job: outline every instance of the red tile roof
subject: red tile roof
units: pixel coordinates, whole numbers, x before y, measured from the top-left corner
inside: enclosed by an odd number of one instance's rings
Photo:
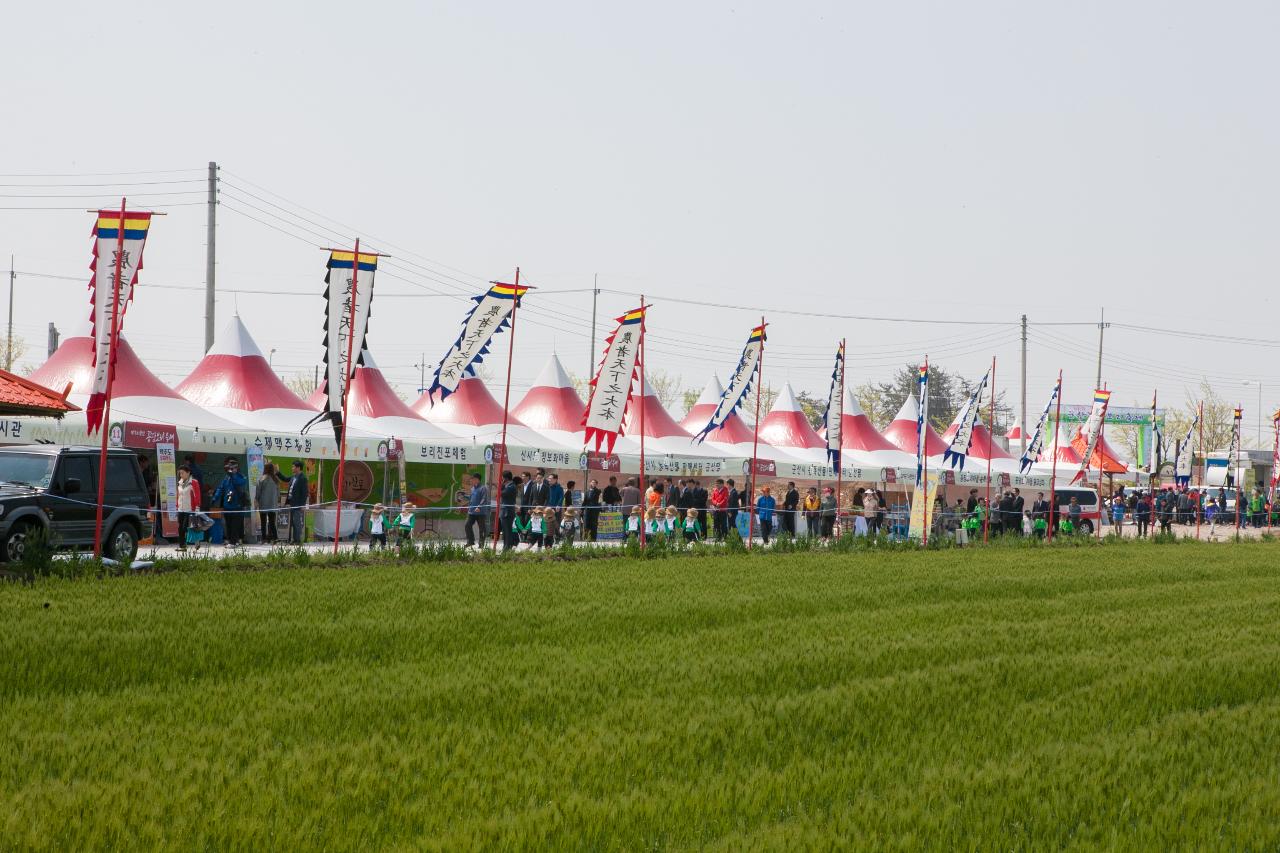
[[[65,400],[65,392],[61,394],[29,380],[0,369],[0,415],[31,415],[60,417],[69,411],[78,411],[79,407]]]

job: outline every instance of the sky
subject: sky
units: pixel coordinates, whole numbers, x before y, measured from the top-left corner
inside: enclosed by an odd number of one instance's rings
[[[167,213],[154,224],[125,334],[156,374],[176,385],[203,355],[206,163],[219,162],[217,325],[238,312],[280,374],[311,373],[320,356],[325,254],[318,248],[353,240],[388,253],[377,278],[368,347],[390,380],[410,398],[456,335],[468,296],[515,274],[533,286],[518,322],[512,388],[526,388],[554,351],[576,375],[591,369],[592,284],[598,281],[597,346],[618,313],[649,300],[649,365],[695,388],[730,371],[753,324],[769,322],[764,379],[824,398],[836,342],[848,339],[850,384],[879,380],[923,357],[976,381],[996,358],[996,385],[1017,409],[1020,389],[1019,317],[1028,315],[1027,413],[1035,419],[1061,368],[1067,402],[1088,402],[1095,382],[1099,312],[1106,310],[1103,375],[1117,405],[1185,404],[1203,378],[1245,410],[1245,438],[1255,440],[1260,386],[1265,421],[1280,404],[1274,283],[1280,260],[1280,115],[1273,106],[1280,7],[1265,2],[897,3],[340,3],[102,4],[67,2],[6,9],[7,47],[0,57],[7,129],[0,144],[0,254],[15,256],[14,328],[31,349],[20,365],[42,362],[48,322],[69,335],[88,318],[89,208],[120,203]],[[501,386],[510,336],[502,335],[487,365]]]

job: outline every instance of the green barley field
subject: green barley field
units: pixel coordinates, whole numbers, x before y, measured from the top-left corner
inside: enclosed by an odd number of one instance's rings
[[[720,557],[183,572],[101,580],[46,580],[0,584],[0,848],[117,849],[656,848],[883,848],[1042,849],[1051,847],[1273,849],[1280,845],[1280,544],[1168,545]]]

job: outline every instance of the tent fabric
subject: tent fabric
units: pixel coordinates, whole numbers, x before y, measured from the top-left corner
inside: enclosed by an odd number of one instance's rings
[[[785,383],[769,412],[762,420],[759,431],[760,439],[773,446],[788,449],[821,449],[825,455],[826,443],[815,431],[797,402],[794,392],[789,383]]]
[[[390,437],[429,440],[454,440],[454,436],[445,430],[428,422],[406,404],[390,386],[367,348],[362,355],[362,364],[357,366],[351,380],[347,396],[348,421],[351,427],[364,432]],[[317,406],[323,406],[327,398],[323,387],[312,394],[308,402],[315,401]]]
[[[131,420],[207,430],[241,431],[246,428],[208,411],[178,394],[150,371],[122,334],[116,354],[116,372],[112,387],[111,420]],[[93,380],[93,342],[86,331],[82,334],[66,338],[48,360],[28,377],[30,381],[52,388],[72,387],[68,400],[82,407],[87,403]],[[77,418],[83,423],[84,413],[75,413],[67,419]]]
[[[639,443],[642,410],[646,451],[655,454],[678,454],[690,456],[719,457],[728,454],[713,445],[694,444],[692,435],[683,429],[671,416],[646,382],[642,391],[639,387],[633,390],[623,425],[623,433],[638,450]]]
[[[1023,429],[1020,420],[1017,420],[1009,431],[1005,435],[1006,440],[1011,442],[1017,440],[1021,440],[1023,437]]]
[[[583,419],[586,407],[574,388],[572,382],[557,356],[553,353],[532,385],[512,411],[523,424],[541,432],[553,432],[579,435],[579,445],[584,432]]]
[[[1092,473],[1100,470],[1104,473],[1115,474],[1128,473],[1129,467],[1106,441],[1105,433],[1099,437],[1092,456],[1089,460],[1089,469]],[[1081,431],[1077,430],[1071,441],[1071,446],[1082,459],[1084,453],[1087,449],[1087,440]]]
[[[679,426],[691,435],[698,433],[705,427],[714,412],[723,393],[723,386],[717,375],[713,374],[694,404],[679,422]]]
[[[316,413],[280,381],[237,314],[221,329],[209,351],[176,389],[186,399],[223,418],[250,428],[280,431],[299,431]]]
[[[846,388],[844,404],[841,421],[842,432],[841,437],[841,451],[853,451],[867,453],[875,453],[886,452],[895,454],[905,452],[878,432],[859,404],[852,389]],[[914,442],[914,421],[911,434]],[[913,449],[910,453],[912,460],[915,454]]]
[[[503,435],[503,409],[479,377],[471,376],[463,379],[454,392],[444,399],[432,401],[426,392],[410,407],[432,424],[457,437],[468,438],[477,443],[500,443]],[[534,448],[566,449],[562,445],[531,429],[512,413],[507,416],[506,444]]]
[[[893,420],[883,432],[882,436],[898,449],[908,453],[914,458],[917,452],[917,423],[919,415],[919,404],[913,393],[909,393],[901,408]],[[948,446],[930,425],[925,425],[925,440],[926,456],[941,456]]]
[[[972,458],[985,460],[989,458],[993,460],[1013,460],[1012,456],[995,442],[991,433],[983,423],[977,422],[974,427],[970,450],[968,455]],[[953,422],[940,437],[949,445],[958,431],[958,425]]]

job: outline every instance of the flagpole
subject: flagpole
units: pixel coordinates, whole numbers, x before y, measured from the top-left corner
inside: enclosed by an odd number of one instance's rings
[[[756,491],[757,458],[758,452],[758,433],[760,421],[760,398],[763,392],[763,364],[765,345],[765,318],[761,316],[761,326],[760,353],[756,369],[757,373],[757,397],[755,407],[755,422],[753,426],[753,451],[750,463],[750,504],[748,508],[749,522],[749,533],[746,547],[750,548],[754,534],[755,511],[757,498]]]
[[[646,390],[645,381],[645,299],[642,293],[640,299],[641,312],[640,325],[639,353],[640,369],[640,395],[641,399],[639,417],[640,441],[640,462],[639,489],[641,496],[642,506],[639,539],[641,548],[645,548],[647,542],[646,531],[647,523],[648,502],[645,490],[645,407],[644,399]]]
[[[103,411],[99,425],[101,436],[97,503],[95,519],[94,550],[95,559],[102,556],[102,532],[108,446],[108,435],[110,428],[110,414],[115,364],[119,330],[121,277],[124,265],[123,250],[125,229],[126,199],[122,197],[117,235],[117,249],[114,267],[113,284],[113,297],[111,305],[111,323],[109,336],[107,362],[107,379],[104,397]],[[94,269],[100,268],[100,262]],[[96,298],[102,298],[99,292]]]
[[[1103,404],[1098,431],[1098,440],[1095,446],[1095,452],[1098,458],[1098,481],[1097,486],[1099,517],[1094,525],[1097,540],[1100,542],[1103,510],[1101,497],[1103,468],[1101,446],[1104,440],[1105,426],[1105,418],[1110,399]]]
[[[1240,508],[1242,493],[1242,484],[1240,480],[1240,468],[1238,461],[1242,442],[1240,437],[1242,418],[1235,416],[1233,426],[1233,443],[1235,459],[1230,461],[1233,465],[1235,472],[1235,523],[1237,540],[1240,533]],[[1242,405],[1236,411],[1242,413]]]
[[[841,414],[839,427],[840,439],[837,445],[836,464],[836,477],[837,481],[836,494],[836,512],[833,524],[833,537],[837,535],[835,530],[840,527],[840,504],[842,489],[843,450],[844,381],[845,377],[845,354],[846,340],[842,338],[840,345],[841,358],[840,365],[839,397]]]
[[[928,357],[926,353],[925,360],[925,382],[921,392],[921,413],[918,423],[917,447],[923,483],[919,484],[922,490],[921,498],[922,504],[922,547],[927,547],[929,526],[928,521],[928,511],[929,507],[927,483],[928,479],[927,448],[927,438],[929,426],[927,401],[928,393]]]
[[[1063,374],[1060,368],[1057,386],[1055,421],[1055,436],[1053,454],[1051,466],[1051,494],[1048,530],[1048,541],[1052,542],[1056,520],[1057,511],[1056,500],[1056,473],[1059,437],[1059,427],[1062,395],[1061,390]]]
[[[992,361],[988,429],[990,438],[987,455],[987,506],[984,519],[983,542],[987,545],[989,534],[989,523],[992,511],[991,504],[991,464],[992,448],[990,442],[993,441],[995,389],[996,377],[996,360],[994,355]]]
[[[1203,512],[1203,507],[1201,503],[1204,499],[1203,494],[1203,477],[1205,461],[1203,443],[1203,401],[1198,404],[1197,424],[1198,430],[1198,444],[1202,462],[1200,470],[1197,476],[1197,503],[1196,514],[1197,526],[1196,539],[1200,539],[1201,520]]]
[[[344,484],[347,426],[347,400],[354,373],[353,351],[356,334],[356,308],[358,300],[358,275],[360,260],[360,240],[356,237],[352,265],[352,275],[349,319],[347,359],[345,363],[341,404],[341,415],[342,425],[339,438],[339,459],[337,473],[336,504],[333,554],[338,554],[341,537],[341,522]]]
[[[504,401],[501,446],[499,455],[496,487],[499,491],[498,506],[499,523],[495,525],[493,536],[493,548],[496,554],[501,524],[501,499],[502,479],[505,468],[505,459],[507,451],[507,438],[509,414],[509,405],[516,327],[516,318],[519,299],[519,285],[520,271],[518,266],[515,272],[515,278],[512,296],[513,303],[510,318],[510,326],[511,330]]]
[[[1273,430],[1274,434],[1273,453],[1273,470],[1271,487],[1266,505],[1268,532],[1272,527],[1272,518],[1275,499],[1275,487],[1277,474],[1280,474],[1276,469],[1276,460],[1280,453],[1280,416],[1273,416]],[[1279,411],[1276,415],[1280,415]]]

